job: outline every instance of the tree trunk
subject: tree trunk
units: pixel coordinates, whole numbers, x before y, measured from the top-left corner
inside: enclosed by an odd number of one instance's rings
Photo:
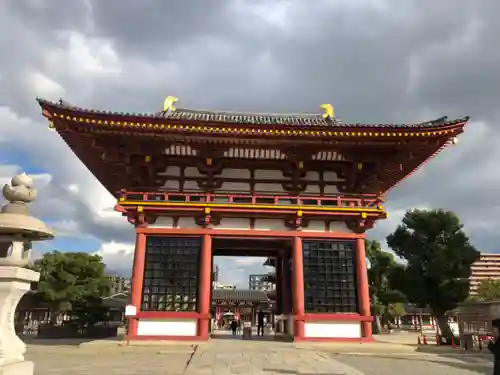
[[[381,321],[380,317],[377,311],[377,298],[376,294],[372,294],[372,298],[371,298],[373,305],[374,328],[375,332],[375,333],[379,333],[379,334],[383,332]]]
[[[58,322],[57,321],[60,314],[59,313],[57,309],[53,308],[51,308],[50,311],[49,323],[54,326],[56,326]]]
[[[441,334],[446,340],[449,344],[452,340],[452,338],[453,334],[449,325],[448,318],[444,313],[435,313],[438,326]]]
[[[391,314],[389,312],[389,305],[385,305],[384,308],[384,312],[382,315],[382,323],[384,327],[386,326],[388,331],[391,331],[393,325],[391,320],[392,318]]]

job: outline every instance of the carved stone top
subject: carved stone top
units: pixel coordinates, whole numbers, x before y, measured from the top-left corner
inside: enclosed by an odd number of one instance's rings
[[[1,210],[2,213],[9,213],[14,214],[29,215],[27,204],[34,201],[37,196],[37,192],[33,185],[33,179],[24,173],[22,173],[13,177],[10,184],[5,184],[2,191],[4,197],[9,203],[3,206]]]
[[[34,201],[37,196],[37,190],[34,188],[33,179],[24,172],[13,177],[10,184],[4,184],[2,191],[4,198],[9,202],[0,208],[0,243],[5,241],[9,242],[9,238],[15,241],[34,241],[45,240],[53,238],[53,232],[40,220],[30,215],[28,208],[28,204]]]

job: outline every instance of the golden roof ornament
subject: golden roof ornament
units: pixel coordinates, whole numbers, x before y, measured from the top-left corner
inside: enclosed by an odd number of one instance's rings
[[[320,107],[324,112],[323,111],[322,117],[328,120],[333,120],[334,118],[334,107],[331,105],[333,104],[321,104]]]
[[[163,110],[166,113],[174,112],[176,111],[176,107],[174,105],[178,100],[178,98],[173,96],[168,96],[165,98]]]

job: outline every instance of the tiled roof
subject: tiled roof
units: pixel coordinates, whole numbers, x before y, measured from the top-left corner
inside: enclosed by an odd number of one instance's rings
[[[432,313],[431,309],[428,307],[422,309],[412,304],[405,304],[404,309],[407,314],[417,314],[421,312],[424,314],[428,314]]]
[[[267,258],[263,264],[264,266],[268,266],[275,267],[276,265],[276,258],[271,256]]]
[[[39,98],[36,99],[42,108],[51,107],[50,108],[83,113],[90,115],[100,115],[112,117],[129,117],[155,119],[167,119],[180,121],[203,122],[210,122],[247,125],[280,125],[301,126],[324,127],[349,127],[378,128],[382,127],[387,128],[430,128],[441,127],[447,125],[452,125],[467,121],[469,117],[464,117],[452,120],[448,120],[446,116],[435,120],[421,123],[409,124],[386,124],[378,123],[374,124],[356,123],[344,123],[337,119],[332,119],[324,118],[322,114],[287,114],[265,113],[245,113],[222,111],[194,110],[177,108],[174,112],[139,113],[121,112],[114,112],[90,109],[74,106],[62,100],[56,103]]]
[[[243,301],[264,302],[268,301],[266,293],[262,291],[244,290],[232,290],[218,289],[214,289],[212,295],[212,299],[218,300],[233,301]]]

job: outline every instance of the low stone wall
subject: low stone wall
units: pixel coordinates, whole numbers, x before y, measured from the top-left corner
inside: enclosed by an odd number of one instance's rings
[[[105,338],[116,337],[118,334],[118,327],[102,325],[90,327],[80,331],[77,326],[72,324],[65,324],[61,326],[55,326],[48,324],[42,324],[39,328],[37,337],[42,338]]]

